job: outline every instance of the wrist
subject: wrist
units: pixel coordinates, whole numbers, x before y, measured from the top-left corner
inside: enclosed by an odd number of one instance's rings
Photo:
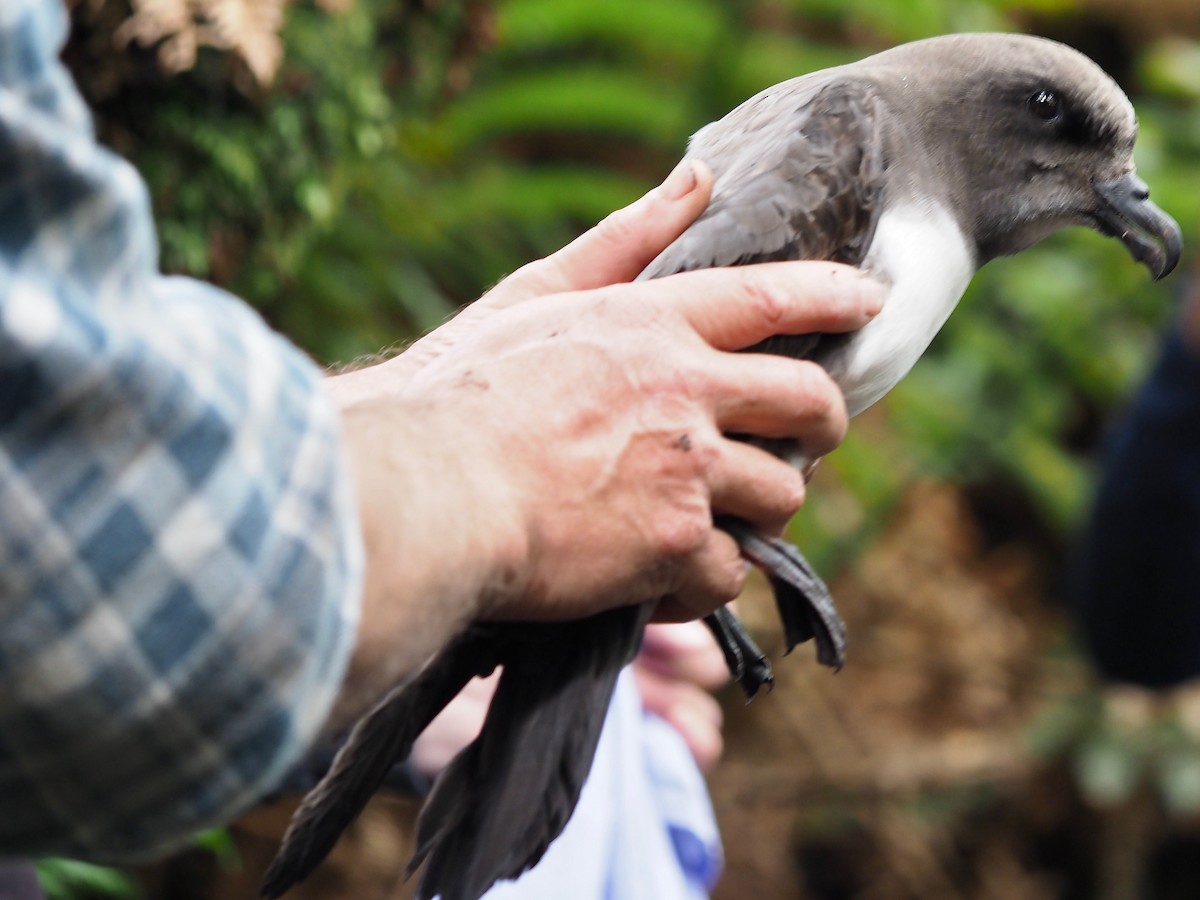
[[[455,418],[425,404],[388,399],[357,402],[343,409],[344,444],[356,486],[366,560],[366,574],[358,638],[339,704],[339,717],[358,715],[365,703],[416,670],[447,641],[473,620],[490,614],[503,597],[520,590],[529,545],[512,510],[503,481],[485,470],[475,456],[489,457],[461,436]]]

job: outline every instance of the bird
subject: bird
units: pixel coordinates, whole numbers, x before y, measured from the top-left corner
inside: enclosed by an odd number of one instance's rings
[[[884,396],[914,365],[956,306],[975,271],[994,258],[1018,253],[1060,229],[1080,225],[1119,239],[1156,280],[1174,270],[1182,253],[1182,232],[1152,200],[1131,159],[1138,130],[1134,109],[1117,84],[1088,57],[1060,43],[1029,35],[975,33],[942,36],[905,44],[848,64],[807,74],[765,89],[691,137],[685,157],[704,162],[713,173],[712,197],[702,215],[640,273],[645,280],[690,270],[780,260],[827,260],[859,267],[888,286],[881,313],[854,333],[771,337],[750,350],[816,361],[840,386],[852,416]],[[358,723],[325,778],[300,805],[262,887],[262,896],[276,899],[315,868],[422,730],[471,678],[503,668],[482,732],[439,776],[421,812],[410,873],[425,865],[416,893],[419,899],[476,900],[498,880],[512,879],[536,864],[570,817],[588,772],[618,672],[636,653],[654,604],[645,602],[567,623],[477,623],[467,628],[408,682],[395,688]],[[735,519],[715,522],[735,537],[745,557],[768,573],[783,621],[787,648],[812,638],[821,663],[841,666],[846,632],[826,587],[796,548]],[[770,665],[731,612],[719,611],[707,620],[747,694],[771,683]],[[800,467],[810,462],[800,442],[763,441],[759,444]]]

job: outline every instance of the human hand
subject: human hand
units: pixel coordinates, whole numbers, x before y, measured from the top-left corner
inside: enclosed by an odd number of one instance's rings
[[[694,618],[735,597],[745,573],[734,540],[713,526],[713,514],[741,517],[766,533],[778,532],[802,504],[805,481],[792,467],[758,448],[725,436],[734,433],[798,439],[812,457],[836,447],[846,429],[846,414],[840,393],[816,364],[733,352],[779,331],[838,331],[867,321],[861,300],[838,306],[837,279],[861,281],[830,266],[799,268],[776,264],[756,268],[757,284],[751,288],[738,270],[711,270],[640,284],[533,299],[496,314],[448,353],[429,362],[409,379],[400,396],[422,403],[426,422],[445,416],[451,428],[443,452],[458,454],[465,478],[475,476],[478,495],[494,515],[512,514],[494,533],[523,538],[510,585],[495,584],[485,614],[505,618],[567,617],[595,612],[619,603],[665,597],[674,601],[668,614]]]
[[[598,225],[552,255],[526,264],[458,313],[453,319],[414,342],[399,355],[373,366],[340,373],[329,383],[342,405],[402,390],[409,378],[427,364],[446,353],[479,328],[493,314],[533,298],[592,289],[631,281],[706,208],[713,183],[707,165],[684,161],[659,186],[625,208],[615,211]]]
[[[499,670],[486,678],[475,678],[437,715],[417,739],[413,746],[411,761],[416,770],[431,781],[445,768],[458,753],[479,735],[500,677]]]
[[[730,675],[722,654],[709,631],[699,621],[676,624],[654,624],[647,628],[641,650],[631,669],[641,693],[644,708],[664,719],[681,735],[701,771],[708,771],[717,763],[723,750],[722,724],[723,717],[720,705],[710,692],[728,682]]]
[[[737,352],[772,334],[852,330],[877,313],[883,289],[851,269],[827,263],[779,263],[687,273],[650,282],[626,283],[697,215],[708,198],[708,172],[701,166],[658,189],[554,255],[517,272],[474,307],[395,360],[330,379],[330,390],[341,404],[348,451],[357,477],[369,564],[362,641],[378,645],[371,658],[389,660],[391,674],[410,669],[472,617],[547,619],[583,616],[612,606],[659,598],[662,617],[694,619],[739,593],[745,569],[732,538],[712,526],[714,513],[741,517],[767,533],[779,531],[804,499],[804,479],[784,462],[726,433],[798,438],[812,457],[838,444],[848,424],[841,394],[818,365],[779,357]]]
[[[730,676],[722,655],[710,633],[698,622],[675,624],[653,624],[646,629],[641,650],[631,667],[645,709],[661,717],[676,729],[687,745],[701,770],[707,771],[717,762],[723,749],[721,707],[710,692],[728,682]],[[485,679],[474,679],[433,721],[417,740],[413,748],[412,762],[421,774],[432,780],[480,731],[499,677],[498,673]]]

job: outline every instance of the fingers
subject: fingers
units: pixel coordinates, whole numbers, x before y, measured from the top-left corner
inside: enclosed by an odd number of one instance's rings
[[[794,438],[800,440],[807,457],[818,457],[836,448],[844,438],[848,427],[848,416],[844,396],[825,370],[815,363],[762,354],[725,354],[718,364],[710,368],[717,426],[725,434],[750,434],[765,438]]]
[[[499,671],[486,678],[474,678],[453,701],[438,714],[413,745],[412,761],[418,771],[430,779],[435,778],[463,748],[478,736],[499,679]]]
[[[710,473],[711,503],[715,515],[733,516],[751,523],[763,534],[780,534],[805,501],[805,482],[801,473],[790,465],[759,448],[738,441],[727,441],[727,448],[714,462]]]
[[[634,673],[642,698],[643,707],[662,718],[680,734],[701,770],[708,770],[718,761],[723,750],[722,726],[724,717],[716,700],[701,688],[687,682],[661,676],[651,671],[635,667]]]
[[[391,372],[401,381],[471,333],[497,311],[537,297],[586,290],[632,280],[704,210],[711,192],[712,176],[706,165],[699,161],[682,161],[662,184],[632,204],[609,215],[605,220],[553,255],[524,266],[447,323],[415,343],[400,358],[390,364]]]
[[[663,677],[681,681],[706,689],[715,689],[729,682],[730,674],[722,653],[708,628],[698,621],[676,624],[652,624],[646,629],[641,649],[635,661],[635,666],[651,671]]]
[[[676,306],[699,335],[712,346],[724,350],[743,350],[773,335],[852,331],[863,326],[881,310],[885,290],[883,285],[851,267],[825,262],[802,261],[765,263],[751,266],[701,270],[678,274],[655,282],[655,287],[662,300]],[[614,291],[629,293],[645,289],[645,283],[613,287]]]
[[[632,280],[698,217],[708,203],[712,182],[711,172],[703,162],[684,159],[661,185],[630,205],[611,214],[596,226],[551,256],[524,266],[500,284],[483,299],[491,307],[509,306],[535,296],[591,289]]]
[[[685,622],[699,618],[735,599],[741,592],[746,580],[747,568],[736,542],[724,531],[710,527],[702,545],[681,565],[676,574],[675,585],[676,589],[662,599],[655,610],[654,622]]]

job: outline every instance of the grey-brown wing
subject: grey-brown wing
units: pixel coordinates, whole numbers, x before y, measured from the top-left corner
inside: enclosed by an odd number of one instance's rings
[[[881,102],[868,82],[847,79],[835,72],[796,79],[767,90],[695,135],[687,155],[705,161],[714,172],[714,191],[706,211],[639,275],[642,280],[701,268],[783,260],[829,260],[858,266],[866,260],[884,202],[885,146],[879,115]],[[748,523],[726,518],[717,523],[737,540],[743,556],[767,573],[790,647],[815,638],[820,662],[840,669],[845,654],[845,628],[827,587],[796,547],[757,535]],[[841,335],[777,335],[750,349],[800,358],[822,358],[826,345],[844,340]],[[803,449],[790,439],[743,438],[786,459],[803,459]],[[738,651],[720,629],[713,630],[728,658],[737,658]]]
[[[695,269],[781,260],[820,259],[858,265],[865,260],[883,203],[884,143],[878,116],[880,101],[870,83],[856,80],[799,78],[762,93],[696,134],[687,155],[707,162],[714,174],[713,194],[704,213],[642,272],[638,279],[654,278]],[[758,348],[794,356],[807,356],[816,340],[792,337]]]

